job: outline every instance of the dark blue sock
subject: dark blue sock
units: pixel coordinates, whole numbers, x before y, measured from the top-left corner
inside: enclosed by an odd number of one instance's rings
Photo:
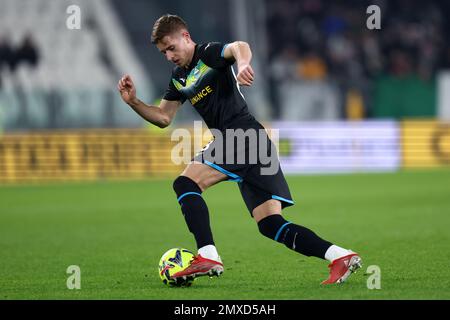
[[[314,256],[323,259],[325,258],[325,253],[332,243],[322,239],[309,229],[299,225],[294,224],[285,220],[280,214],[274,214],[262,219],[258,224],[258,228],[263,235],[271,239],[284,244],[289,248],[307,256]]]
[[[214,245],[213,237],[211,231],[208,207],[202,197],[201,190],[195,182],[189,178],[184,176],[180,176],[173,182],[173,188],[177,195],[177,199],[180,204],[181,208],[183,214],[189,230],[194,235],[198,248],[208,245]]]

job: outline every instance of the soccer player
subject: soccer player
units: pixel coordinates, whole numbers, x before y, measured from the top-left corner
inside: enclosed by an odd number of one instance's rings
[[[194,235],[198,249],[198,253],[189,267],[172,277],[183,279],[206,275],[220,275],[224,270],[223,264],[214,243],[207,206],[201,194],[210,187],[222,181],[229,180],[237,182],[244,201],[261,234],[305,256],[312,256],[330,261],[330,275],[322,284],[342,283],[349,275],[361,266],[361,259],[358,254],[328,242],[306,227],[285,220],[282,215],[282,209],[294,203],[280,166],[270,175],[262,173],[263,164],[258,157],[256,163],[250,163],[247,155],[244,163],[218,161],[212,153],[207,156],[207,150],[215,149],[218,155],[223,151],[234,158],[242,152],[253,152],[259,150],[259,141],[266,142],[270,153],[275,151],[275,147],[267,135],[259,136],[257,145],[247,142],[242,146],[237,146],[230,150],[224,141],[220,147],[215,139],[203,149],[174,181],[173,187],[189,230]],[[209,128],[224,133],[222,139],[226,139],[225,130],[256,130],[265,132],[263,126],[250,114],[245,100],[240,90],[239,86],[251,86],[254,80],[255,74],[251,66],[252,53],[248,43],[241,41],[224,44],[216,42],[197,44],[192,40],[186,23],[177,15],[164,15],[155,22],[150,40],[168,60],[175,64],[168,87],[163,98],[158,106],[147,105],[136,97],[136,90],[130,75],[125,75],[119,80],[118,89],[123,100],[144,119],[161,128],[168,127],[180,106],[188,99],[193,106],[202,117]],[[233,69],[232,64],[237,64],[237,76]]]

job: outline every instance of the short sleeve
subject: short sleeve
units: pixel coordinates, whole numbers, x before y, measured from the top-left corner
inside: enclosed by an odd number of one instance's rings
[[[171,78],[167,89],[163,97],[164,100],[173,101],[179,101],[182,103],[186,102],[186,98],[183,94],[178,91],[173,82],[174,81],[173,78]]]
[[[199,55],[201,60],[207,65],[212,68],[224,68],[229,66],[234,63],[234,59],[230,60],[224,58],[224,50],[228,44],[224,44],[219,42],[211,42],[202,45],[199,49]]]

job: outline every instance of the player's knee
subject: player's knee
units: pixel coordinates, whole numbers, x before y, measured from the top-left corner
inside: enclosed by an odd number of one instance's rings
[[[257,223],[263,219],[271,215],[277,214],[281,214],[282,207],[280,201],[271,199],[266,201],[252,210],[252,215]]]
[[[261,234],[273,240],[281,242],[280,241],[281,237],[280,236],[281,232],[286,224],[289,223],[279,214],[275,214],[267,216],[258,222],[258,228]]]
[[[206,183],[207,182],[203,180],[200,180],[196,181],[197,186],[203,191],[207,191],[205,190],[210,186]]]
[[[174,180],[173,184],[173,188],[178,197],[188,192],[190,192],[201,193],[202,192],[199,186],[191,179],[185,176],[179,176]]]

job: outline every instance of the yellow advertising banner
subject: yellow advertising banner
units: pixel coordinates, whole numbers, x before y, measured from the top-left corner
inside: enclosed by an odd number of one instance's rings
[[[183,129],[176,135],[176,130],[158,133],[145,129],[98,129],[73,131],[69,130],[22,133],[11,133],[0,135],[0,183],[18,182],[115,179],[162,177],[173,177],[181,173],[184,167],[194,155],[194,151],[198,151],[213,137],[206,131],[190,130]],[[404,121],[399,123],[401,135],[397,138],[401,141],[402,155],[402,167],[407,168],[428,168],[442,166],[450,166],[450,124],[436,121]],[[180,148],[182,133],[190,134],[191,141]],[[201,141],[197,144],[193,140]]]
[[[405,121],[401,123],[401,129],[403,167],[408,168],[427,168],[443,166],[450,166],[450,123],[434,121]]]
[[[52,131],[39,133],[7,134],[0,136],[0,183],[31,181],[75,180],[91,180],[106,179],[161,177],[174,176],[182,172],[185,164],[173,160],[172,152],[179,141],[171,141],[171,135],[166,133],[159,134],[143,129],[99,130],[69,131]]]

